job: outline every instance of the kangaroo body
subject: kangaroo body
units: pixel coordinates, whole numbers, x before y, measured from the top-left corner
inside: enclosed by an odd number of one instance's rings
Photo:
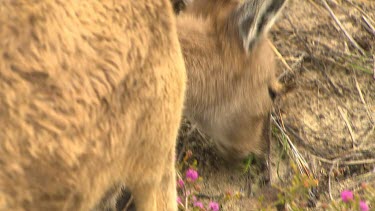
[[[81,210],[85,211],[94,209],[107,191],[119,184],[125,184],[132,192],[137,210],[177,210],[174,166],[176,137],[181,118],[186,74],[175,25],[175,18],[169,1],[139,0],[135,1],[53,0],[34,1],[24,0],[0,1],[0,206],[0,210]]]

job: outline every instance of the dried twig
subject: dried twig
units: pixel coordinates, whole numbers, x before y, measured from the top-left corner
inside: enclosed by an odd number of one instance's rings
[[[268,42],[274,52],[284,65],[288,70],[288,71],[293,72],[292,68],[288,65],[284,58],[281,54],[273,44],[270,40],[269,42]]]
[[[180,205],[184,207],[185,210],[189,210],[188,207],[188,198],[189,194],[188,196],[186,189],[186,186],[183,186],[183,195],[185,196],[184,200],[185,204],[184,206],[181,201]],[[182,177],[178,171],[177,173],[177,177],[181,180],[182,180]]]
[[[328,82],[334,90],[337,95],[339,96],[343,96],[342,90],[339,88],[338,87],[328,75],[326,71],[326,69],[327,69],[325,64],[321,62],[318,58],[314,57],[312,57],[312,60],[318,63],[319,64],[321,64],[324,68],[324,70],[320,69],[323,74],[323,75],[327,80]]]
[[[362,56],[351,53],[346,52],[338,49],[335,48],[337,47],[327,44],[329,43],[325,43],[320,40],[316,38],[310,38],[310,40],[317,44],[318,47],[321,46],[324,48],[324,52],[328,54],[329,52],[330,54],[330,56],[335,56],[340,57],[345,56],[349,57],[353,57],[357,59],[362,58]]]
[[[298,58],[297,57],[295,61],[291,66],[292,71],[294,69],[299,65],[301,65],[301,64],[307,56],[307,53],[306,52],[302,52],[300,56]],[[280,81],[281,80],[288,75],[292,74],[293,72],[286,71],[284,72],[278,76],[278,80]]]
[[[332,10],[326,1],[327,0],[322,0],[323,4],[330,14],[332,18],[333,18],[345,35],[356,49],[363,55],[365,55],[365,52],[359,45],[346,30],[341,23],[337,18]]]
[[[318,12],[322,11],[321,7],[316,4],[313,0],[309,0],[308,2],[314,6],[317,10]]]
[[[364,159],[360,160],[356,160],[346,161],[342,161],[338,164],[341,165],[349,165],[347,166],[354,165],[358,165],[369,164],[373,164],[375,163],[375,159]],[[325,163],[334,165],[336,161],[335,160],[337,159],[331,160],[328,159],[309,153],[318,160]]]
[[[315,176],[310,169],[308,164],[301,154],[300,154],[298,150],[294,145],[289,137],[286,133],[284,128],[278,123],[273,115],[271,115],[271,118],[282,134],[282,135],[286,138],[288,145],[284,147],[288,147],[292,153],[291,152],[293,160],[295,161],[301,173],[303,173],[310,177],[316,178],[315,177]],[[283,144],[284,146],[284,143],[280,143]]]
[[[347,158],[353,156],[352,154],[347,154],[343,156],[335,159],[332,162],[332,164],[330,168],[329,174],[328,183],[329,195],[331,200],[334,200],[332,195],[331,186],[332,182],[331,184],[332,178],[331,180],[333,170],[335,166],[338,167],[342,161],[342,160]]]
[[[302,147],[306,150],[310,152],[310,154],[314,154],[312,152],[319,154],[313,146],[311,146],[311,144],[306,143],[306,142],[289,124],[285,124],[285,128],[288,132],[289,133],[295,137],[295,139],[297,139],[298,140],[300,145],[302,145]]]
[[[357,90],[359,94],[361,100],[364,105],[366,112],[372,125],[374,125],[374,121],[369,111],[368,106],[364,98],[358,82],[357,79],[355,72],[353,70],[354,74],[354,78]]]
[[[373,35],[374,37],[375,35],[375,28],[370,22],[366,16],[362,15],[362,18],[364,22],[365,22],[367,27],[365,27],[367,31]]]
[[[367,15],[365,11],[361,9],[358,5],[354,4],[351,0],[344,0],[349,3],[355,8],[362,14],[362,19],[364,22],[363,24],[361,21],[361,23],[368,32],[374,36],[375,36],[375,27],[372,25],[375,25],[375,22]]]
[[[331,179],[332,175],[331,177],[335,164],[336,166],[339,162],[339,159],[338,159],[334,161],[330,168],[330,169],[328,177],[328,188],[330,199],[333,200],[332,192],[331,183]]]
[[[369,164],[373,164],[375,163],[375,159],[363,159],[365,160],[360,160],[346,161],[341,164],[345,165],[358,165]]]
[[[375,21],[370,18],[366,13],[365,11],[361,9],[358,5],[354,4],[352,0],[344,0],[349,3],[359,11],[360,11],[361,14],[365,17],[366,17],[367,21],[372,25],[373,24],[375,24]]]
[[[356,148],[357,143],[356,142],[354,135],[354,133],[350,124],[343,110],[339,105],[338,108],[338,109],[348,129],[352,140],[352,144],[353,148]]]
[[[307,56],[307,53],[306,52],[302,52],[300,55],[294,62],[291,66],[292,69],[294,69],[298,66],[301,65],[301,64]]]

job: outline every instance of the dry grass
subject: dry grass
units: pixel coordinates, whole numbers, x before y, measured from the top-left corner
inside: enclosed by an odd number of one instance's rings
[[[282,56],[281,63],[287,71],[280,74],[286,85],[292,87],[290,92],[280,100],[277,106],[282,113],[279,117],[280,121],[285,116],[285,133],[291,135],[304,156],[311,160],[309,164],[321,182],[320,189],[321,200],[336,199],[342,189],[356,189],[363,181],[374,185],[375,150],[374,107],[375,82],[373,77],[375,48],[374,20],[375,12],[375,2],[369,1],[344,1],[309,0],[299,2],[297,6],[295,1],[285,16],[285,20],[279,23],[274,33],[274,40],[283,39],[276,43],[276,47]],[[295,12],[300,8],[300,14]],[[300,4],[304,5],[302,10]]]

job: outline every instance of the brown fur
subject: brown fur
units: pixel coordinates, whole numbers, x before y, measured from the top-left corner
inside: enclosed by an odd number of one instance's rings
[[[181,116],[185,83],[185,70],[175,27],[172,8],[168,0],[138,0],[134,1],[54,0],[33,1],[29,0],[0,1],[0,210],[93,210],[99,201],[112,188],[124,183],[133,194],[137,210],[177,210],[174,169],[175,149],[175,140]]]
[[[269,14],[261,9],[264,4],[284,4],[284,0],[262,0],[248,1],[226,0],[194,0],[178,18],[178,30],[179,38],[183,52],[188,75],[188,83],[185,104],[185,113],[188,118],[197,124],[205,132],[212,137],[225,157],[229,159],[245,158],[251,151],[261,156],[269,149],[269,116],[272,105],[272,97],[270,93],[275,94],[282,88],[275,76],[276,65],[273,52],[267,38],[267,33],[279,11]],[[268,19],[263,23],[258,23],[265,29],[248,40],[243,40],[238,25],[242,17],[249,16],[257,10],[260,16],[264,14]],[[259,26],[251,21],[245,29],[252,30]],[[245,42],[251,44],[244,47]],[[244,7],[244,10],[237,9]]]

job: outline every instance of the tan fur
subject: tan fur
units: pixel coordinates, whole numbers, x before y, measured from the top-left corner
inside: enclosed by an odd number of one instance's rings
[[[177,210],[176,199],[174,162],[175,156],[175,140],[181,117],[185,84],[185,70],[175,27],[172,8],[168,0],[138,0],[134,1],[104,0],[44,0],[40,1],[24,0],[6,0],[0,2],[0,210],[82,210],[86,211],[94,208],[107,191],[119,184],[125,184],[133,194],[138,211]]]
[[[272,101],[269,92],[277,92],[282,88],[275,76],[276,65],[273,52],[267,38],[268,28],[264,33],[254,38],[255,44],[246,52],[240,39],[235,12],[244,1],[230,0],[196,0],[177,18],[179,38],[183,52],[188,75],[188,83],[185,104],[185,115],[196,124],[205,132],[213,138],[219,149],[228,159],[243,158],[251,152],[261,155],[269,149],[269,116],[272,105]],[[269,0],[253,0],[259,5]],[[241,17],[242,13],[237,15]]]

